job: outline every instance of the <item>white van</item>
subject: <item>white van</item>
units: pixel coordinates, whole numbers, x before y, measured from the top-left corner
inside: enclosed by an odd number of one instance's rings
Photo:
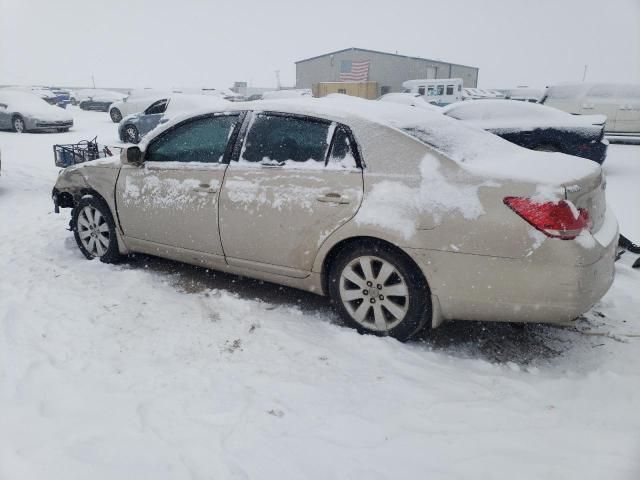
[[[458,78],[452,79],[419,79],[406,81],[402,84],[404,93],[415,93],[424,96],[424,100],[430,103],[442,106],[462,100],[463,96],[462,90],[463,84],[463,80]]]
[[[564,83],[547,87],[540,103],[574,114],[602,114],[606,116],[605,133],[619,135],[640,135],[640,84],[581,83]]]

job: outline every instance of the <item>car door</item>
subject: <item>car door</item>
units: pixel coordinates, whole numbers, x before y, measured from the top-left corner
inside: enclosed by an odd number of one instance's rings
[[[144,154],[144,165],[140,167],[126,165],[122,167],[116,186],[117,213],[125,236],[145,242],[223,256],[218,229],[218,197],[233,142],[241,123],[242,113],[230,113],[201,116],[179,123],[151,141]]]
[[[619,100],[616,118],[615,130],[617,133],[640,134],[640,85],[620,85],[618,88],[619,94],[618,98]]]
[[[220,197],[220,231],[227,262],[232,265],[301,278],[309,274],[318,249],[329,235],[355,215],[361,203],[363,192],[362,168],[355,143],[347,127],[316,118],[278,113],[262,112],[253,115],[238,158],[232,158],[226,173]]]
[[[580,108],[580,114],[584,115],[599,114],[605,115],[607,118],[605,125],[605,132],[616,132],[616,119],[618,107],[618,102],[615,89],[610,85],[604,84],[599,84],[591,88],[583,99]]]

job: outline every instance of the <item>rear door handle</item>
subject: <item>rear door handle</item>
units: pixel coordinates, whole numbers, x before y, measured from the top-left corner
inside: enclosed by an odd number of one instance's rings
[[[201,184],[197,187],[194,187],[192,190],[196,192],[200,192],[205,193],[214,194],[218,192],[218,189],[207,184]]]
[[[346,204],[350,204],[350,199],[337,193],[330,193],[317,197],[317,201],[324,203]]]

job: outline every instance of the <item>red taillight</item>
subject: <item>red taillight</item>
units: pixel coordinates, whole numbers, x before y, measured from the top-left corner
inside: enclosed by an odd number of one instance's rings
[[[580,234],[582,230],[590,228],[590,222],[588,210],[583,209],[577,209],[571,204],[564,200],[557,202],[549,202],[539,203],[529,198],[515,197],[505,197],[504,203],[531,225],[545,234],[550,237],[568,240],[573,239]]]

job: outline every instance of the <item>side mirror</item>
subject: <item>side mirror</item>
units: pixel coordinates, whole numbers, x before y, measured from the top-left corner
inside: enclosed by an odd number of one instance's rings
[[[122,150],[121,155],[121,163],[124,165],[141,166],[143,163],[143,156],[142,152],[138,146],[131,146]]]

